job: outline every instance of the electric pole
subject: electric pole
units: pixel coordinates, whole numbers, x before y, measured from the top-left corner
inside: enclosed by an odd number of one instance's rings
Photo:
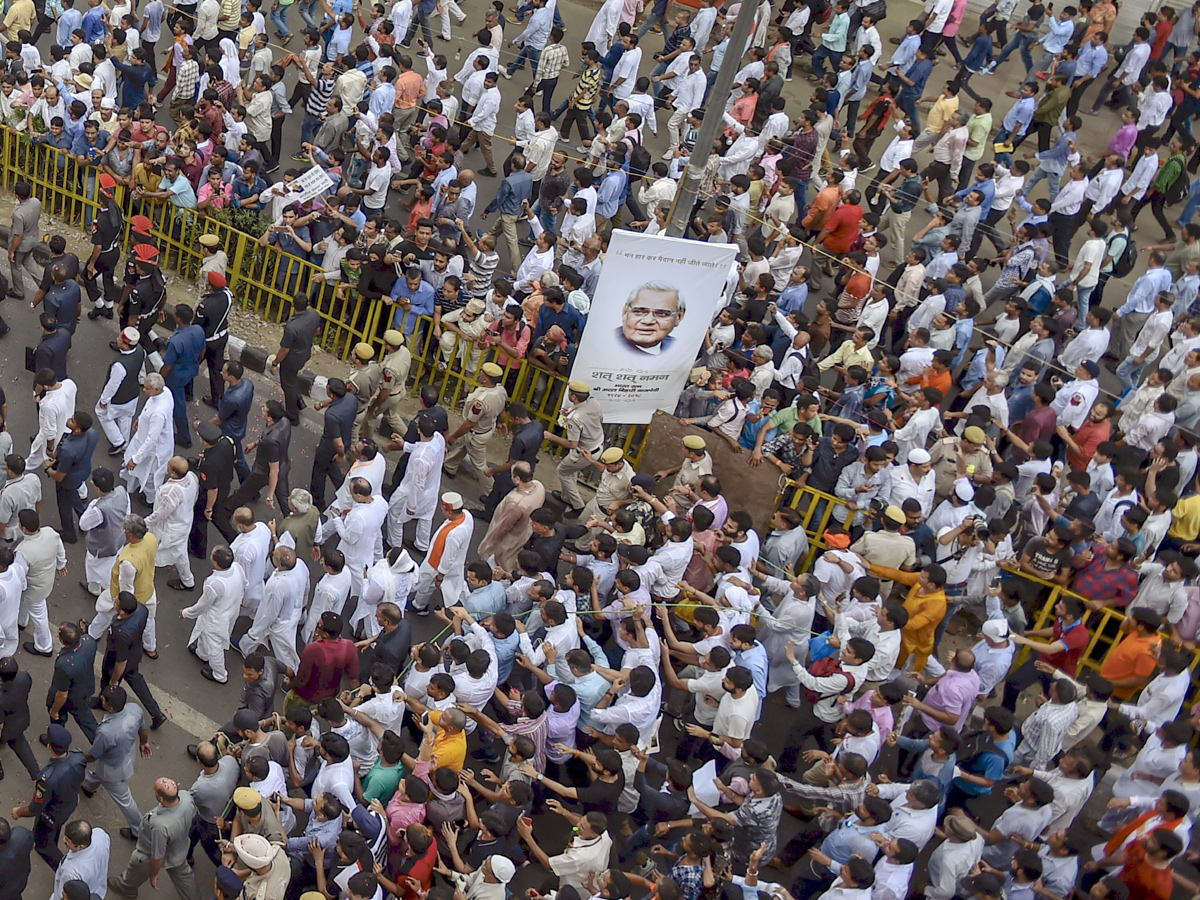
[[[690,214],[698,196],[703,174],[712,150],[722,130],[725,101],[731,90],[735,73],[741,69],[741,60],[748,46],[754,30],[757,8],[756,0],[744,0],[734,25],[726,53],[705,106],[705,115],[698,133],[696,142],[672,204],[666,234],[675,237],[684,236]]]

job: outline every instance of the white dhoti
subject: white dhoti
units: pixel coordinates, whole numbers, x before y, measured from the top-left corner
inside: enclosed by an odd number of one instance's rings
[[[0,658],[11,656],[16,656],[20,643],[20,637],[18,625],[20,601],[11,602],[6,598],[0,602]],[[45,648],[49,649],[49,632],[47,627],[47,644]]]
[[[132,470],[124,469],[122,473],[126,481],[130,495],[138,491],[143,492],[148,502],[153,506],[158,488],[167,480],[167,459],[158,460],[153,458],[145,463],[140,463]]]
[[[114,447],[120,447],[127,443],[130,437],[132,422],[137,409],[137,398],[125,404],[116,404],[110,403],[102,408],[98,402],[94,411],[105,436]]]
[[[393,497],[393,502],[389,504],[387,523],[389,544],[394,547],[402,546],[404,535],[404,526],[410,521],[416,521],[417,525],[414,543],[417,549],[423,552],[428,551],[432,532],[433,509],[426,514],[409,510],[405,499],[398,490]],[[399,503],[395,500],[399,496]]]
[[[275,657],[282,663],[295,671],[299,669],[300,663],[300,657],[296,647],[296,638],[298,623],[297,618],[274,622],[268,632],[268,641]]]
[[[103,586],[110,583],[112,569],[117,559],[116,555],[100,558],[89,553],[85,555],[85,577],[88,583],[88,590],[95,598],[103,590]]]

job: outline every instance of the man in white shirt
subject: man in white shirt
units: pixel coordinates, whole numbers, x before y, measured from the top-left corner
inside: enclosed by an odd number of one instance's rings
[[[1106,249],[1107,224],[1097,216],[1088,225],[1088,238],[1081,247],[1076,257],[1070,280],[1063,287],[1075,289],[1077,294],[1078,314],[1076,331],[1082,333],[1087,326],[1087,316],[1091,296],[1097,284]],[[1118,168],[1117,183],[1111,185],[1112,193],[1105,202],[1110,201],[1119,187],[1120,173]],[[1098,177],[1088,187],[1089,192],[1095,184],[1101,183]],[[1066,239],[1069,246],[1070,235]],[[1070,371],[1074,366],[1066,366]],[[1061,198],[1064,190],[1055,201]],[[1081,206],[1080,212],[1085,213]],[[1073,235],[1073,225],[1070,230]],[[1086,199],[1082,203],[1089,203]]]
[[[1167,341],[1173,321],[1172,310],[1174,299],[1170,293],[1163,291],[1156,294],[1153,311],[1142,326],[1126,357],[1117,367],[1116,374],[1123,390],[1127,391],[1135,387],[1139,381],[1143,368],[1154,361],[1160,354]]]
[[[1057,415],[1057,425],[1077,429],[1083,425],[1099,392],[1097,377],[1099,373],[1098,362],[1087,360],[1078,365],[1074,373],[1075,378],[1059,389],[1050,405]]]
[[[479,174],[490,176],[496,176],[493,157],[492,140],[496,126],[501,103],[501,96],[497,84],[499,76],[495,71],[489,71],[484,78],[483,92],[466,124],[472,129],[460,148],[464,155],[478,142],[484,158],[485,166]]]
[[[1063,369],[1074,372],[1083,362],[1090,361],[1098,363],[1108,347],[1111,335],[1107,325],[1112,316],[1112,311],[1102,307],[1087,310],[1085,321],[1086,327],[1077,333],[1060,353],[1059,364]],[[1083,289],[1079,290],[1079,297],[1083,297]]]
[[[674,79],[672,86],[673,94],[671,103],[673,111],[668,123],[668,147],[661,159],[672,160],[675,150],[681,143],[681,130],[686,118],[693,110],[702,106],[705,93],[707,89],[707,80],[701,68],[701,61],[699,55],[693,54],[688,61],[688,73]]]

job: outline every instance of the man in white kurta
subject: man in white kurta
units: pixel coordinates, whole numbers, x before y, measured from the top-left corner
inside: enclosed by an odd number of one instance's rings
[[[77,394],[77,386],[71,379],[55,380],[47,385],[36,385],[34,395],[39,397],[38,408],[39,431],[33,439],[26,465],[32,470],[47,459],[48,451],[56,450],[60,439],[68,431],[67,421],[74,413]]]
[[[36,471],[30,469],[21,462],[14,459],[12,464],[5,462],[7,479],[0,491],[0,526],[4,530],[4,539],[14,544],[22,539],[17,516],[22,509],[35,510],[42,500],[41,483]]]
[[[123,455],[126,480],[131,494],[141,490],[152,506],[159,485],[165,480],[167,464],[174,452],[173,397],[165,388],[161,375],[154,373],[146,377],[143,389],[148,398],[134,424],[134,430]]]
[[[311,643],[317,626],[326,610],[341,613],[350,594],[351,582],[350,573],[345,564],[345,556],[340,550],[333,548],[321,548],[321,560],[324,572],[314,589],[313,598],[306,612],[301,634],[304,644]]]
[[[376,562],[382,526],[388,510],[386,501],[380,496],[374,495],[370,483],[364,478],[354,478],[351,487],[352,506],[341,514],[321,524],[317,531],[316,542],[322,543],[335,534],[340,537],[339,548],[345,556],[346,567],[350,572],[352,596],[360,596],[365,572]]]
[[[417,585],[417,567],[406,550],[394,546],[386,558],[377,562],[368,570],[356,608],[350,619],[351,628],[356,628],[359,622],[363,622],[362,635],[363,639],[375,637],[381,629],[376,617],[376,612],[381,601],[393,603],[403,611],[406,607],[408,599]]]
[[[196,655],[207,664],[201,670],[202,677],[223,684],[229,679],[224,657],[240,610],[246,575],[228,547],[218,546],[209,555],[214,569],[205,580],[203,590],[195,604],[180,611],[180,618],[196,620],[187,644],[195,649]]]
[[[434,535],[429,552],[421,564],[419,572],[419,581],[412,605],[419,615],[427,615],[434,590],[440,590],[443,605],[447,607],[459,604],[466,594],[465,567],[474,525],[473,517],[463,509],[463,498],[457,492],[445,492],[441,499],[441,509],[446,518]]]
[[[359,477],[366,479],[371,485],[373,495],[381,495],[383,483],[386,477],[386,459],[373,444],[365,445],[360,441],[359,447],[354,448],[352,464],[336,494],[330,508],[331,513],[340,513],[352,507],[353,503],[350,493],[353,479]]]
[[[431,536],[433,516],[437,509],[442,467],[446,452],[445,439],[430,419],[422,419],[417,423],[421,439],[417,442],[404,442],[404,451],[410,455],[404,477],[390,498],[388,506],[387,525],[389,543],[393,546],[401,546],[404,539],[404,525],[414,519],[418,522],[414,544],[422,552],[428,551]]]
[[[20,646],[18,622],[22,596],[26,588],[26,575],[28,567],[23,556],[16,554],[9,548],[0,549],[0,618],[0,657],[15,656]]]
[[[34,625],[34,647],[40,654],[49,655],[53,648],[48,618],[47,599],[54,586],[56,573],[65,575],[67,563],[65,548],[59,534],[50,526],[41,526],[36,511],[26,511],[21,514],[22,521],[21,530],[24,537],[16,552],[24,561],[27,567],[25,575],[26,586],[22,595],[19,616],[19,625],[24,628],[32,618]]]
[[[624,4],[624,0],[607,0],[596,14],[583,41],[591,42],[600,53],[604,54],[610,46],[619,24],[620,17]]]
[[[241,507],[235,511],[232,521],[239,534],[229,545],[246,578],[245,588],[242,600],[242,612],[251,615],[257,610],[263,594],[263,588],[267,575],[266,569],[272,543],[272,534],[268,525],[254,519],[252,510],[247,507]]]
[[[96,534],[86,540],[87,546],[84,571],[89,593],[96,597],[110,581],[112,569],[121,546],[122,524],[125,516],[129,515],[131,508],[127,489],[123,484],[114,484],[111,471],[103,470],[107,473],[104,477],[112,489],[90,501],[79,519],[79,527],[82,532]],[[107,542],[95,540],[98,535],[109,533],[109,529],[118,538]],[[93,486],[100,490],[96,483],[97,475],[93,473]],[[93,552],[97,545],[106,549]],[[114,521],[110,523],[108,516],[113,517]]]
[[[146,519],[148,526],[158,539],[155,564],[158,568],[174,566],[178,577],[167,581],[168,586],[176,590],[192,590],[195,586],[188,550],[188,540],[193,522],[193,515],[199,489],[199,483],[195,473],[191,472],[186,458],[173,456],[168,465],[168,479],[158,490],[153,512]]]
[[[786,687],[786,701],[794,708],[800,707],[800,685],[786,653],[789,643],[795,642],[795,657],[805,663],[808,658],[808,646],[817,602],[821,589],[820,583],[812,574],[804,574],[790,581],[773,576],[767,576],[762,580],[765,591],[779,598],[773,612],[767,612],[760,600],[755,609],[758,619],[759,638],[768,654],[769,664],[768,692]]]
[[[245,657],[260,646],[269,642],[272,652],[281,663],[294,670],[298,669],[300,660],[296,647],[296,633],[308,594],[309,571],[306,565],[298,563],[295,552],[291,548],[277,547],[272,557],[276,570],[266,582],[263,597],[249,630],[239,643],[238,648]]]

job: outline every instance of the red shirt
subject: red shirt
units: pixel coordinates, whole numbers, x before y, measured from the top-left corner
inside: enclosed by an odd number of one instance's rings
[[[1057,424],[1057,415],[1051,407],[1047,406],[1037,407],[1035,406],[1017,426],[1013,431],[1025,442],[1031,444],[1038,439],[1049,442],[1054,435]]]
[[[1073,439],[1079,448],[1079,452],[1068,450],[1066,456],[1068,462],[1072,469],[1085,471],[1100,443],[1110,440],[1112,427],[1111,421],[1107,419],[1101,422],[1094,422],[1089,419],[1073,434]]]
[[[1077,675],[1081,658],[1090,640],[1090,635],[1082,623],[1077,623],[1065,631],[1060,620],[1056,619],[1053,626],[1053,634],[1052,641],[1060,641],[1068,648],[1063,652],[1044,655],[1044,660],[1073,678]]]
[[[306,646],[303,652],[299,668],[291,682],[291,689],[310,705],[337,695],[343,676],[352,681],[357,681],[359,677],[358,652],[353,641],[343,638],[333,640],[317,640]]]
[[[851,204],[843,204],[827,220],[824,227],[828,229],[828,233],[823,243],[824,249],[832,253],[848,253],[858,233],[863,211],[861,205]]]
[[[1158,868],[1147,864],[1144,841],[1136,841],[1127,847],[1124,865],[1116,877],[1128,887],[1130,892],[1130,900],[1170,900],[1173,892],[1174,878],[1170,867]]]
[[[1149,60],[1156,61],[1162,57],[1168,37],[1173,29],[1173,24],[1169,21],[1158,21],[1155,26],[1155,38],[1153,43]]]

